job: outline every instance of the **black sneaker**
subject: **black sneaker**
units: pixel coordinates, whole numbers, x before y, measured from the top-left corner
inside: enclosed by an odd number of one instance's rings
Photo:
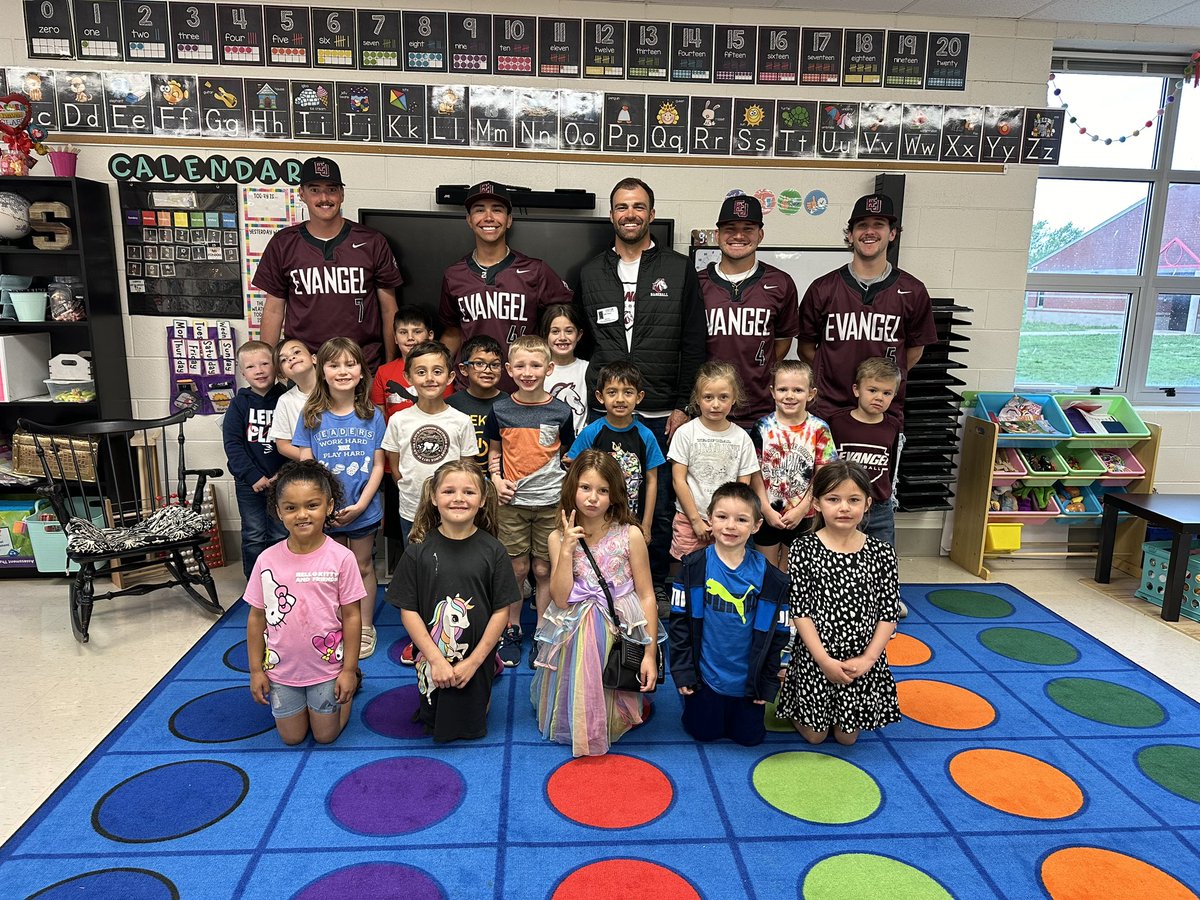
[[[504,628],[498,647],[498,655],[506,668],[512,668],[518,666],[521,660],[521,647],[522,633],[519,625],[511,625]]]
[[[658,618],[660,622],[665,622],[669,621],[671,610],[670,600],[666,588],[661,585],[655,587],[655,593]]]
[[[539,645],[535,635],[531,640],[531,646],[528,657],[528,665],[531,670],[536,670],[536,662],[539,652]]]

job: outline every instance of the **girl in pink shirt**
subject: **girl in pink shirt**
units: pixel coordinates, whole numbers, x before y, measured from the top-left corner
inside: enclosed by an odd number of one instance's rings
[[[334,741],[350,719],[351,701],[362,681],[358,665],[361,636],[361,601],[368,595],[353,552],[324,534],[334,512],[343,506],[342,486],[323,464],[310,460],[285,463],[271,489],[269,507],[289,532],[287,539],[268,548],[257,558],[243,597],[251,607],[246,628],[251,692],[257,703],[270,704],[281,739],[288,745],[301,743],[310,731],[318,744]]]

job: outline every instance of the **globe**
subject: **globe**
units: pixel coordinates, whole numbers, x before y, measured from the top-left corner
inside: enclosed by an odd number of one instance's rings
[[[30,231],[29,216],[30,202],[23,197],[17,194],[9,192],[0,192],[0,239],[9,240],[18,240],[28,235]]]

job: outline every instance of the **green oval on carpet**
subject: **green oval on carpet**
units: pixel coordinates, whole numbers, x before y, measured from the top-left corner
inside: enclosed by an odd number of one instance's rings
[[[941,589],[930,592],[927,599],[936,607],[955,614],[975,618],[1004,618],[1014,613],[1014,607],[1008,601],[987,592],[955,588],[957,589]]]
[[[1200,803],[1200,748],[1178,745],[1160,745],[1144,748],[1137,754],[1137,765],[1146,777],[1165,789],[1183,798]]]
[[[846,824],[862,820],[872,814],[881,804],[881,792],[874,778],[858,766],[836,757],[820,752],[788,751],[767,756],[754,767],[752,778],[754,787],[766,802],[785,813],[803,820],[823,824]]]
[[[1026,663],[1045,665],[1067,665],[1075,662],[1081,657],[1076,647],[1061,638],[1028,628],[1006,627],[992,627],[979,633],[979,641],[988,649],[1007,658]]]
[[[885,897],[891,900],[952,900],[952,895],[928,874],[895,859],[871,854],[847,853],[822,859],[810,869],[803,881],[801,893],[804,900],[861,900],[865,898]]]
[[[1051,700],[1064,709],[1082,717],[1104,724],[1132,728],[1146,728],[1160,725],[1166,718],[1165,711],[1159,703],[1144,694],[1121,685],[1093,678],[1059,678],[1047,684],[1046,691]]]

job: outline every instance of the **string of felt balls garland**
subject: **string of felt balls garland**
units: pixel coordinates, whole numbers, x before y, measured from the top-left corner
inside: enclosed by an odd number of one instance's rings
[[[1089,137],[1092,142],[1101,142],[1106,145],[1116,143],[1124,143],[1127,139],[1137,137],[1143,132],[1151,129],[1166,112],[1166,106],[1156,109],[1153,118],[1149,119],[1141,126],[1132,130],[1129,134],[1116,137],[1104,137],[1095,133],[1090,133],[1087,127],[1079,123],[1077,117],[1071,113],[1068,103],[1062,99],[1062,89],[1054,85],[1056,75],[1052,72],[1048,77],[1048,86],[1052,88],[1052,94],[1062,108],[1068,115],[1068,123],[1077,126],[1079,134]],[[1193,88],[1200,84],[1200,49],[1191,55],[1190,60],[1183,73],[1183,77],[1174,86],[1174,91],[1167,96],[1166,101],[1167,106],[1176,102],[1176,93],[1186,85],[1188,79],[1191,78]]]

